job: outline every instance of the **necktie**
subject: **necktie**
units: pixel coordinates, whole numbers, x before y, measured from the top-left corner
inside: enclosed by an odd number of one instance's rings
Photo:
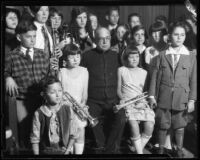
[[[48,35],[43,25],[42,27],[42,31],[44,38],[44,45],[45,43],[44,50],[45,53],[49,58],[50,54],[50,47]]]
[[[27,59],[27,60],[32,61],[31,57],[29,53],[30,53],[30,49],[28,48],[26,51],[25,55]]]
[[[176,54],[174,54],[174,70],[177,66],[178,62],[178,55]]]

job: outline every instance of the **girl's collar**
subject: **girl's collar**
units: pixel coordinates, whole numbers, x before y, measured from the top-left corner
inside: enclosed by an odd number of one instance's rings
[[[47,106],[48,105],[42,105],[40,108],[43,113],[48,117],[51,117],[53,113],[56,113],[60,110],[61,106],[60,104],[55,110],[55,112],[51,111]]]

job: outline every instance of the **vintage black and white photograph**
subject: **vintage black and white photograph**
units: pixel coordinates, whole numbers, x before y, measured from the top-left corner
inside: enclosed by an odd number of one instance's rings
[[[1,20],[1,99],[1,149],[1,158],[26,157],[60,157],[64,158],[81,157],[118,158],[123,157],[158,158],[198,158],[197,135],[197,21],[197,14],[198,0],[187,0],[171,1],[162,3],[158,1],[138,1],[132,2],[124,1],[100,1],[52,2],[30,3],[17,1],[13,2],[4,1],[0,4],[2,9]]]

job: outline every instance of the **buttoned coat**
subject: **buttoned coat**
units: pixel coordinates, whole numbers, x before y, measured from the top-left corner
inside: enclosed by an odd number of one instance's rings
[[[192,52],[189,52],[189,55],[181,54],[179,60],[178,64],[174,72],[173,70],[172,63],[171,54],[166,54],[166,50],[161,52],[160,53],[157,57],[153,67],[153,72],[151,78],[149,91],[149,95],[155,96],[157,103],[158,107],[168,109],[177,110],[181,111],[186,109],[188,101],[191,100],[196,100],[197,94],[197,75],[196,54]]]

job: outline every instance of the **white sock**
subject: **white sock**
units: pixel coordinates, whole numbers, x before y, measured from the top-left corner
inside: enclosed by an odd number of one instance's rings
[[[167,134],[165,143],[164,147],[168,149],[172,149],[171,142],[171,138],[170,134]]]
[[[133,143],[135,146],[137,154],[143,154],[143,150],[141,141],[141,137],[140,136],[137,138],[131,138],[133,142]]]
[[[151,137],[152,136],[148,136],[143,134],[142,135],[141,139],[142,149],[144,149],[147,143]]]
[[[84,148],[84,143],[75,143],[74,146],[74,153],[77,154],[83,154]]]

